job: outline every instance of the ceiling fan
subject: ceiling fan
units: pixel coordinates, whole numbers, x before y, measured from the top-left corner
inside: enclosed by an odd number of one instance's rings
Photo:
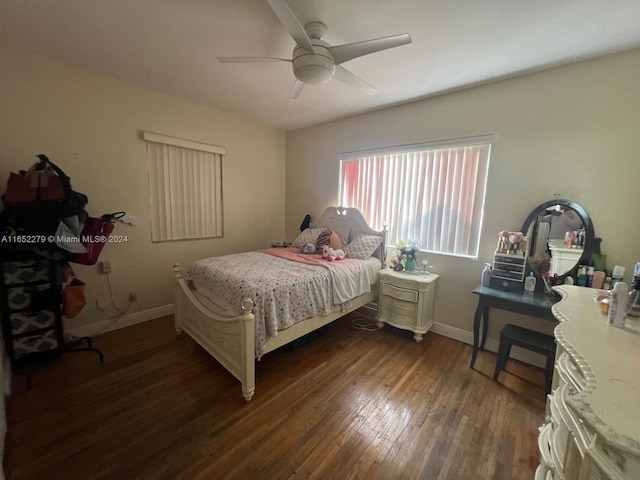
[[[216,57],[220,63],[248,63],[291,62],[296,79],[289,93],[290,99],[296,99],[306,84],[313,85],[325,83],[335,79],[346,84],[360,89],[369,94],[377,93],[376,89],[344,68],[341,64],[358,57],[410,43],[412,38],[407,33],[336,46],[332,46],[323,40],[327,27],[323,22],[310,22],[303,27],[285,0],[267,0],[267,2],[286,29],[296,42],[291,59],[271,57]]]

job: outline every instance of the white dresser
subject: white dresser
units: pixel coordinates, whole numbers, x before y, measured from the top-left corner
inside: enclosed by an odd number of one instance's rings
[[[431,273],[422,274],[418,273],[400,272],[387,268],[379,272],[379,280],[380,290],[377,319],[377,325],[380,329],[386,323],[395,327],[414,332],[414,339],[419,343],[422,339],[424,334],[430,329],[434,322],[434,306],[436,282],[439,275]]]
[[[577,286],[554,287],[564,298],[553,307],[553,313],[560,322],[555,331],[557,350],[552,394],[548,396],[545,423],[540,427],[539,442],[541,462],[536,472],[536,479],[588,480],[592,479],[633,480],[640,479],[640,325],[637,319],[628,319],[626,328],[617,328],[609,325],[594,299],[596,290]]]

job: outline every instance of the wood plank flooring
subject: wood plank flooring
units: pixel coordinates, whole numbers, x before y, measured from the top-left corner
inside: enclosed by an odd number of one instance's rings
[[[429,332],[418,345],[410,333],[386,325],[380,332],[354,329],[350,322],[373,322],[371,315],[363,308],[334,323],[325,335],[298,349],[273,351],[257,363],[256,394],[250,403],[243,400],[239,383],[189,337],[174,334],[172,316],[104,334],[94,341],[106,356],[102,365],[93,351],[65,355],[35,374],[31,391],[25,389],[24,378],[15,376],[13,393],[7,400],[8,429],[5,468],[8,480],[204,479],[532,479],[538,462],[537,427],[543,423],[545,398],[543,370],[511,360],[497,383],[491,380],[496,355],[481,351],[475,369],[469,369],[471,346]]]

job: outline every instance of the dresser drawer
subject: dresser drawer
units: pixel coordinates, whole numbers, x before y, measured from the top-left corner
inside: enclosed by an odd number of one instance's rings
[[[28,260],[26,261],[8,261],[3,263],[3,279],[5,285],[12,285],[16,284],[40,281],[46,281],[51,280],[51,272],[50,263],[45,260]]]
[[[547,423],[539,428],[538,445],[541,457],[541,460],[540,464],[544,466],[546,470],[555,468],[554,465],[551,454],[551,437],[553,432],[552,427],[553,429],[552,423]]]
[[[41,309],[49,307],[59,299],[52,284],[47,283],[39,285],[15,287],[7,289],[7,304],[10,310],[26,309],[35,310]]]
[[[560,355],[557,361],[557,369],[564,382],[568,384],[572,389],[574,393],[580,392],[584,389],[585,383],[585,378],[583,374],[571,359],[569,355],[565,352]]]
[[[9,315],[12,335],[20,335],[31,331],[49,328],[51,328],[55,325],[56,317],[55,311],[46,309],[32,312],[28,311],[13,312]]]
[[[50,330],[40,334],[14,338],[13,343],[14,358],[18,359],[26,355],[34,353],[44,352],[57,349],[60,345],[55,330]]]
[[[382,287],[381,295],[385,295],[401,300],[414,303],[418,303],[418,292],[413,290],[409,290],[400,288],[384,283],[383,282]]]

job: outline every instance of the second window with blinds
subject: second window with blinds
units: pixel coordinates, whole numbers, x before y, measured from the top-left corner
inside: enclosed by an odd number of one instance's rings
[[[491,145],[495,139],[493,135],[387,148],[373,151],[358,152],[341,155],[340,201],[343,206],[358,208],[370,224],[378,228],[384,224],[388,224],[388,238],[391,245],[400,240],[416,242],[421,250],[458,256],[477,258],[478,252]]]
[[[142,136],[147,143],[147,155],[149,170],[152,234],[152,242],[200,239],[222,237],[223,233],[222,174],[222,155],[227,151],[222,147],[145,132]]]

